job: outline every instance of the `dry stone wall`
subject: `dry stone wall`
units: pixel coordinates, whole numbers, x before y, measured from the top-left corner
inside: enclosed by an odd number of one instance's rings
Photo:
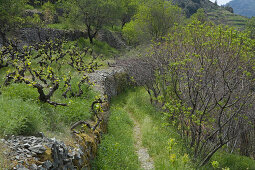
[[[84,32],[79,31],[63,30],[47,28],[23,28],[17,31],[11,36],[17,39],[19,43],[18,46],[21,47],[25,45],[31,45],[35,43],[42,42],[49,40],[51,40],[63,38],[67,40],[73,41],[81,37],[87,38],[87,34]]]
[[[102,120],[102,121],[95,131],[87,128],[82,131],[72,134],[74,140],[71,146],[66,144],[65,143],[54,138],[46,138],[43,134],[39,137],[32,136],[28,137],[20,136],[13,136],[8,139],[4,139],[0,140],[0,144],[5,145],[9,151],[5,153],[11,160],[13,169],[24,170],[30,169],[35,170],[46,170],[50,169],[59,170],[66,169],[70,170],[81,169],[91,169],[91,161],[95,158],[102,134],[107,131],[107,121],[109,114],[109,103],[112,97],[121,93],[125,87],[129,86],[129,78],[124,69],[120,67],[114,67],[107,69],[99,70],[88,75],[90,81],[94,83],[94,89],[100,93],[101,97],[105,99],[105,103],[101,104],[104,111],[99,114]],[[90,122],[93,126],[97,122]]]

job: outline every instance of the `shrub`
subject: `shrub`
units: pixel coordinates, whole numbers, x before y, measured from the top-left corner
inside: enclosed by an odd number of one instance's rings
[[[32,100],[37,100],[38,98],[38,94],[36,90],[36,89],[33,88],[28,86],[27,85],[22,83],[23,84],[11,84],[10,86],[2,88],[2,95],[5,97],[9,97],[7,98],[14,99],[19,98],[23,100],[23,101]]]
[[[0,99],[1,110],[0,111],[0,135],[34,135],[40,131],[40,127],[43,127],[43,121],[42,116],[40,112],[40,109],[34,102],[30,101],[24,101],[21,99],[11,99],[1,96]]]
[[[156,44],[153,53],[151,54],[153,63],[157,63],[156,69],[157,81],[155,85],[159,90],[160,96],[155,96],[166,111],[165,115],[169,117],[170,122],[177,127],[182,135],[187,141],[192,149],[195,159],[199,160],[199,166],[205,165],[216,151],[228,143],[228,148],[231,149],[237,147],[235,143],[236,141],[242,154],[248,156],[251,151],[251,142],[254,142],[253,134],[254,134],[253,122],[254,118],[253,111],[255,95],[254,88],[254,55],[255,41],[250,39],[247,34],[239,32],[232,28],[220,26],[215,26],[211,24],[202,24],[196,21],[184,27],[176,27],[173,33],[166,39],[166,43]]]

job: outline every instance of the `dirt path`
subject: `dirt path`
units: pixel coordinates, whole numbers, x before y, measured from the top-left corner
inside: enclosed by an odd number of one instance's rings
[[[148,153],[148,149],[143,147],[142,144],[142,137],[140,125],[133,117],[131,113],[129,113],[130,117],[133,121],[135,126],[134,125],[134,130],[135,144],[136,152],[138,155],[139,160],[141,164],[141,168],[145,170],[151,170],[155,169],[153,160]]]

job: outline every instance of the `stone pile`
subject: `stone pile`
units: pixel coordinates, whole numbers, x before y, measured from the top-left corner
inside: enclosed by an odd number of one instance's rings
[[[28,170],[26,169],[32,170],[63,169],[77,169],[74,163],[82,166],[82,161],[83,163],[82,157],[83,153],[78,144],[76,148],[71,147],[66,145],[61,141],[59,141],[54,138],[39,137],[31,136],[27,137],[23,136],[13,136],[6,140],[1,138],[1,142],[9,148],[7,153],[7,150],[3,153],[13,162],[12,168],[20,170]]]

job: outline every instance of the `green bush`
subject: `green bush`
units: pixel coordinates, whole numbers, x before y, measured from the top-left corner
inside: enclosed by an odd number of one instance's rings
[[[217,161],[219,163],[219,167],[221,168],[225,168],[227,167],[231,170],[242,170],[251,169],[255,169],[255,161],[248,157],[242,156],[236,154],[232,154],[226,153],[222,151],[217,153],[216,153],[212,159],[211,162],[215,162]],[[213,169],[212,164],[213,163],[211,163],[209,164],[202,169]]]
[[[109,45],[105,42],[100,41],[96,40],[95,39],[93,44],[90,44],[90,43],[89,39],[81,38],[77,40],[78,44],[81,49],[83,49],[87,47],[92,49],[96,54],[102,54],[107,57],[109,57],[118,53],[118,50],[117,50]]]
[[[42,116],[40,113],[40,109],[34,102],[30,101],[25,101],[21,99],[17,98],[18,99],[10,99],[6,97],[2,96],[0,98],[0,104],[1,108],[0,113],[0,135],[33,135],[37,133],[42,129],[39,128],[44,126],[42,124],[43,122]]]
[[[28,10],[33,10],[34,8],[34,7],[28,4],[27,4],[23,7]]]
[[[11,84],[11,85],[2,89],[2,95],[11,99],[15,99],[18,98],[24,100],[22,101],[31,100],[36,100],[38,97],[39,96],[37,90],[32,87],[27,86],[29,85],[23,84]]]
[[[142,31],[140,30],[138,25],[137,25],[136,21],[130,21],[129,23],[125,24],[125,26],[123,28],[122,32],[124,37],[130,46],[131,45],[135,45],[139,43],[139,38],[138,38],[141,34],[142,36]]]

